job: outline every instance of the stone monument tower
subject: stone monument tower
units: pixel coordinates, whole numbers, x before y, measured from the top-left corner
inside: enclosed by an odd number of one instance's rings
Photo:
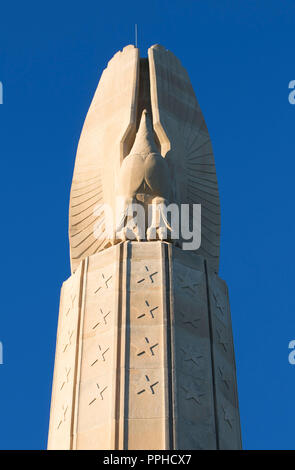
[[[112,58],[102,75],[84,124],[77,153],[70,199],[69,231],[72,275],[62,286],[51,407],[48,449],[241,449],[241,439],[234,352],[227,284],[218,276],[220,221],[219,196],[211,143],[204,119],[185,69],[174,55],[161,46],[155,45],[148,50],[148,58],[140,58],[138,48],[127,46]],[[196,245],[187,241],[196,228],[201,242]],[[128,209],[136,204],[141,210],[142,217],[136,218]],[[192,208],[201,204],[199,213]],[[171,211],[164,211],[169,203]]]

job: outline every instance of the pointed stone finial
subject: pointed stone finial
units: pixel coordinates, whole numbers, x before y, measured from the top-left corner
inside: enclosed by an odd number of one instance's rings
[[[134,154],[147,155],[152,152],[158,152],[154,138],[154,134],[152,124],[146,109],[144,109],[142,113],[140,124],[138,129],[134,143],[130,152],[130,154]]]

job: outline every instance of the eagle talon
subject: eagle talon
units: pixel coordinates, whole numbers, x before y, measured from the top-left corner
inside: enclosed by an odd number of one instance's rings
[[[122,241],[124,242],[128,240],[137,240],[138,235],[137,235],[133,229],[129,229],[131,228],[127,226],[125,227],[117,233],[116,238],[116,240]]]
[[[163,241],[167,239],[167,231],[165,227],[159,227],[157,230],[157,232],[159,240]]]

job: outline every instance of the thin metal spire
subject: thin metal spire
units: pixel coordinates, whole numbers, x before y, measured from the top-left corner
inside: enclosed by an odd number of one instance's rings
[[[137,49],[138,43],[137,45],[138,41],[138,37],[137,24],[135,24],[135,45]]]

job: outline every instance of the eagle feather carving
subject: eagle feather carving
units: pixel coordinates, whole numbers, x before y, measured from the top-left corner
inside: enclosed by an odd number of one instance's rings
[[[69,231],[72,271],[76,269],[82,259],[106,248],[114,242],[107,228],[105,211],[96,209],[107,205],[115,209],[117,196],[123,199],[122,213],[117,222],[116,230],[119,241],[128,238],[128,229],[126,207],[134,201],[145,206],[149,204],[160,209],[160,220],[156,211],[152,214],[151,223],[147,228],[146,239],[165,239],[164,233],[169,223],[161,212],[161,204],[202,204],[202,239],[198,253],[205,257],[214,269],[218,271],[220,226],[220,210],[217,180],[211,142],[205,122],[186,71],[173,53],[156,44],[148,50],[148,59],[140,59],[138,49],[133,46],[127,46],[113,57],[102,75],[85,121],[78,146],[70,200]],[[135,239],[141,240],[143,235],[134,230]]]

